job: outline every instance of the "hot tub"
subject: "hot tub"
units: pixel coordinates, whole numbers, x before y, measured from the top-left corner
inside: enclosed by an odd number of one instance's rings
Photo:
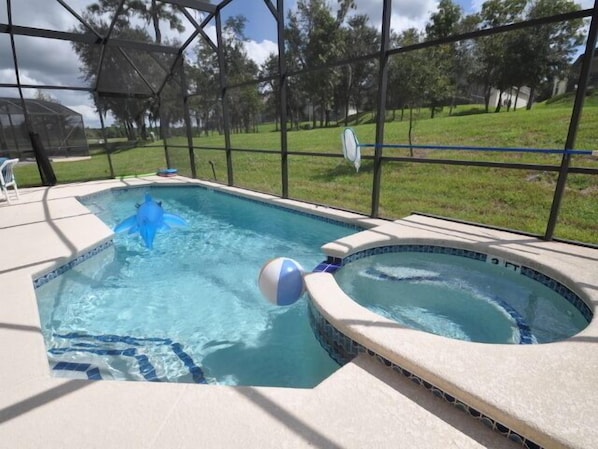
[[[585,328],[591,320],[592,314],[588,306],[572,291],[557,280],[525,265],[481,252],[437,245],[389,245],[358,252],[343,259],[334,274],[336,281],[344,292],[359,304],[374,312],[410,328],[461,340],[487,343],[526,344],[559,341],[571,337]]]

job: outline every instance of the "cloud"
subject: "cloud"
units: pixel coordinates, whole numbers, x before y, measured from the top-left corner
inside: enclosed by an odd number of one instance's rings
[[[473,12],[480,12],[483,4],[486,0],[471,0],[470,5],[471,3],[471,8]]]
[[[438,0],[393,0],[392,4],[391,27],[396,33],[412,27],[419,28],[423,28],[428,20],[431,13],[437,11]],[[353,13],[362,14],[366,14],[370,19],[371,24],[376,28],[381,29],[383,5],[383,0],[363,0],[357,3],[357,10]]]
[[[77,112],[83,116],[84,125],[87,127],[96,128],[100,128],[100,122],[98,114],[94,106],[91,106],[87,104],[77,104],[71,105],[63,104],[67,107]]]
[[[21,82],[25,83],[26,78],[31,84],[69,86],[83,86],[84,84],[80,77],[79,60],[70,42],[56,39],[49,39],[27,36],[14,36]],[[25,2],[12,2],[12,12],[13,24],[18,25],[60,31],[70,31],[78,25],[79,21],[57,1],[35,0],[29,0]],[[3,74],[4,70],[14,70],[12,62],[13,58],[9,40],[7,35],[0,35],[0,79],[4,82],[16,82],[14,75]],[[90,1],[88,0],[68,0],[68,4],[79,14]],[[5,78],[13,78],[8,81]]]
[[[391,28],[395,31],[399,32],[411,27],[423,28],[429,18],[430,14],[437,10],[439,0],[392,0]],[[369,17],[371,25],[380,30],[381,29],[383,6],[383,0],[360,0],[356,2],[356,9],[349,12],[350,15],[363,14]],[[297,12],[296,0],[286,0],[285,5],[290,11]],[[335,15],[338,5],[335,0],[329,0],[328,3]]]
[[[277,54],[278,50],[278,44],[267,39],[261,42],[251,41],[245,42],[245,48],[247,52],[248,57],[253,60],[256,64],[260,65],[264,63],[268,56],[272,53]]]
[[[5,67],[4,68],[0,68],[0,83],[5,83],[9,84],[16,83],[16,75],[14,69],[15,68],[9,67],[11,68]],[[0,55],[0,60],[1,58],[1,53]]]
[[[12,1],[12,12],[13,24],[18,25],[55,30],[66,31],[76,26],[79,22],[69,11],[56,1],[40,0],[21,0],[17,2]],[[92,3],[88,0],[67,0],[66,2],[75,12],[80,13],[88,5]]]
[[[15,36],[15,43],[20,73],[38,81],[40,84],[80,86],[84,84],[80,78],[79,64],[79,60],[70,43],[65,41],[61,41],[25,36]]]

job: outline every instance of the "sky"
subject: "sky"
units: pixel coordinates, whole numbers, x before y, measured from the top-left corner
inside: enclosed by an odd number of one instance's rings
[[[30,84],[84,86],[79,69],[78,59],[69,42],[21,36],[15,36],[15,45],[19,62],[21,82]],[[246,49],[249,56],[259,64],[263,62],[269,54],[277,51],[276,36],[276,24],[263,0],[234,0],[224,8],[224,20],[229,16],[243,15],[247,18],[246,27]],[[62,31],[68,31],[77,25],[78,21],[56,0],[11,0],[13,24]],[[395,32],[411,27],[423,28],[431,14],[437,10],[438,0],[393,0],[393,13],[390,25]],[[99,121],[88,93],[82,92],[48,90],[43,93],[54,97],[64,105],[82,114],[87,127],[99,127]],[[9,37],[5,34],[0,34],[0,83],[16,83]],[[373,26],[380,28],[383,0],[356,0],[357,13],[367,14]],[[479,11],[483,0],[456,0],[466,14]],[[166,38],[176,38],[182,41],[194,30],[188,21],[183,35],[169,30],[167,26],[162,27]],[[72,9],[79,13],[96,0],[64,0]],[[0,23],[8,24],[8,17],[4,0],[0,7]],[[17,89],[0,89],[0,96],[18,97]],[[285,0],[286,9],[296,9],[296,0]],[[577,0],[584,8],[593,6],[593,0]],[[35,96],[35,91],[25,91],[26,96]],[[213,26],[205,30],[213,36]],[[332,6],[336,0],[328,0]]]

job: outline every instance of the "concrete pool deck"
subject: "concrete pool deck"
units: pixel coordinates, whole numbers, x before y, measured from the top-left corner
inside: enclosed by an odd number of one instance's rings
[[[196,448],[301,448],[306,447],[329,448],[512,448],[521,447],[368,356],[363,354],[312,389],[265,388],[135,382],[70,380],[51,376],[41,331],[32,279],[60,266],[113,237],[112,231],[77,201],[77,197],[116,187],[137,187],[153,183],[168,184],[196,183],[347,220],[357,220],[367,227],[382,225],[325,247],[328,253],[342,255],[362,247],[407,238],[452,242],[459,241],[534,260],[567,272],[567,285],[584,298],[594,313],[598,302],[598,250],[553,242],[441,220],[412,216],[392,223],[198,181],[153,176],[20,190],[21,200],[10,205],[0,201],[0,358],[0,446],[19,448]],[[309,288],[315,292],[317,307],[324,306],[329,318],[350,327],[382,353],[398,357],[410,370],[447,391],[458,391],[469,405],[492,412],[491,416],[544,447],[592,448],[598,440],[598,326],[595,321],[579,334],[563,342],[531,346],[482,345],[456,341],[405,329],[390,329],[381,317],[364,315],[351,305],[330,301],[339,293],[326,274],[308,275]]]

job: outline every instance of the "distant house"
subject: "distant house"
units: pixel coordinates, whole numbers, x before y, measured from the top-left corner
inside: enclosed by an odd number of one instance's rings
[[[503,92],[501,98],[499,99],[500,91],[493,88],[490,95],[489,106],[491,108],[495,108],[498,106],[499,100],[502,101],[502,107],[510,107],[516,109],[521,109],[526,107],[529,100],[531,89],[525,85],[521,87],[512,87]]]
[[[25,106],[34,132],[38,134],[41,142],[48,156],[89,156],[89,149],[82,115],[58,103],[39,99],[25,99]],[[25,159],[34,155],[29,134],[25,121],[25,115],[20,98],[0,97],[0,155]]]
[[[575,61],[572,65],[570,73],[568,87],[567,91],[574,91],[577,87],[578,82],[581,69],[581,66],[585,56],[585,54],[581,54]],[[598,47],[593,53],[592,60],[588,82],[588,88],[598,88]]]
[[[552,96],[563,94],[569,92],[574,92],[577,88],[577,84],[580,76],[581,66],[585,56],[586,55],[581,53],[573,63],[570,68],[568,75],[562,79],[554,79]],[[593,89],[598,88],[598,48],[596,48],[593,54],[588,83],[588,88]]]
[[[490,93],[488,101],[488,108],[493,110],[495,110],[501,100],[501,108],[508,109],[506,108],[518,109],[525,108],[529,100],[530,92],[530,88],[526,86],[518,87],[513,86],[502,92],[502,96],[500,96],[500,90],[494,88],[490,88]],[[472,103],[484,104],[485,100],[485,93],[484,86],[473,84],[468,86],[461,94],[463,98]]]
[[[552,97],[563,94],[567,92],[568,83],[569,81],[569,77],[565,77],[564,79],[555,78],[553,81]]]

